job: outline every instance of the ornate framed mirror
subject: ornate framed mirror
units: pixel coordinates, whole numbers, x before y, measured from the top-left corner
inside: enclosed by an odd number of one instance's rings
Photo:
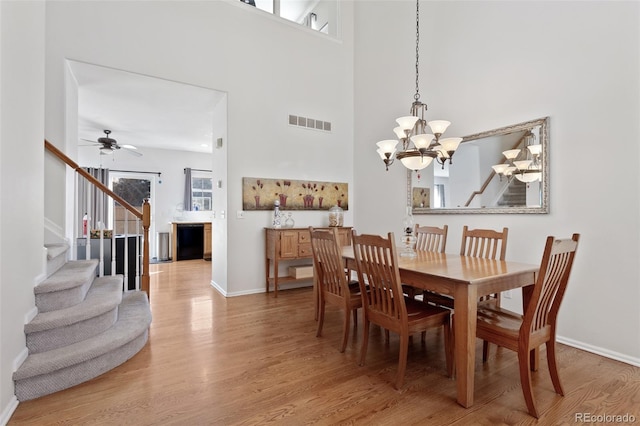
[[[407,171],[407,199],[412,208],[413,214],[438,214],[491,213],[544,214],[549,213],[549,205],[548,146],[549,142],[548,125],[549,118],[545,117],[471,135],[465,137],[452,158],[452,164],[439,165],[435,160],[429,167],[418,172]]]

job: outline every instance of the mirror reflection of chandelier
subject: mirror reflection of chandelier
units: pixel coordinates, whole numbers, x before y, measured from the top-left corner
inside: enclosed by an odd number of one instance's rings
[[[535,138],[534,134],[528,131],[524,138],[526,149],[513,149],[502,152],[507,162],[491,166],[500,179],[504,176],[508,179],[514,177],[520,181],[526,183],[534,182],[542,178],[540,157],[542,150],[542,145],[535,142]],[[519,159],[523,153],[525,158]]]
[[[416,83],[416,91],[409,115],[396,119],[398,126],[393,129],[398,139],[377,141],[377,151],[384,163],[387,170],[397,157],[407,169],[418,171],[430,165],[434,158],[444,168],[447,159],[451,165],[451,158],[463,138],[452,137],[440,139],[442,135],[451,123],[444,120],[425,121],[424,116],[428,106],[420,101],[419,84],[419,0],[416,0],[416,63],[415,67]],[[402,150],[398,153],[396,147],[398,142],[402,142]],[[427,125],[432,133],[425,133]]]

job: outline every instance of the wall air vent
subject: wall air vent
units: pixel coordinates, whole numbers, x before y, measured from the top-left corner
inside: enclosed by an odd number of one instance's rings
[[[289,115],[289,119],[288,121],[289,125],[311,129],[329,132],[331,131],[331,122],[319,120],[317,119],[304,117],[293,115]]]

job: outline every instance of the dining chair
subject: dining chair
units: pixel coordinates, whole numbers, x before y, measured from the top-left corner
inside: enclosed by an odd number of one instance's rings
[[[508,228],[504,227],[502,231],[497,231],[490,229],[469,229],[466,225],[463,227],[462,240],[460,251],[460,255],[479,258],[505,260],[508,232]],[[423,301],[453,309],[454,303],[452,297],[431,292],[426,292],[423,298]],[[491,303],[499,306],[500,302],[500,294],[493,294],[488,296],[483,296],[479,298],[479,302],[484,303]],[[483,350],[488,350],[488,347]]]
[[[342,257],[342,248],[339,242],[338,232],[336,228],[329,230],[315,230],[310,226],[311,244],[318,296],[318,320],[316,338],[321,336],[323,327],[326,303],[340,307],[344,310],[343,331],[343,337],[340,352],[344,352],[348,341],[350,326],[350,316],[353,311],[354,323],[357,326],[357,309],[362,307],[362,299],[360,293],[360,287],[356,281],[350,281],[345,270],[344,261]]]
[[[460,255],[471,257],[499,260],[505,260],[507,244],[508,228],[504,227],[502,231],[498,231],[490,229],[470,229],[466,224],[463,228]],[[423,301],[429,303],[453,309],[454,305],[453,297],[433,292],[423,292]],[[488,304],[500,306],[500,293],[482,296],[478,300],[480,304]],[[483,358],[487,358],[489,353],[489,343],[485,341],[483,344]]]
[[[395,381],[395,388],[400,389],[404,381],[407,361],[409,338],[412,333],[421,332],[431,328],[443,326],[447,375],[451,376],[453,369],[452,339],[450,321],[451,311],[445,308],[430,305],[405,297],[402,291],[399,270],[397,261],[398,255],[393,233],[389,233],[387,238],[377,235],[359,235],[352,229],[352,240],[362,298],[364,317],[363,336],[360,366],[364,366],[368,344],[370,323],[374,323],[385,329],[399,334],[400,342],[398,369]]]
[[[547,238],[539,272],[523,316],[497,306],[483,305],[478,308],[477,319],[477,337],[517,352],[518,356],[521,385],[528,410],[531,415],[538,418],[538,414],[532,390],[531,375],[531,351],[545,343],[549,371],[555,392],[564,395],[558,374],[555,348],[557,315],[566,289],[578,244],[579,234],[573,234],[571,239],[557,239],[551,236]]]
[[[416,240],[415,251],[422,251],[444,253],[446,246],[448,230],[448,225],[444,225],[442,228],[431,226],[420,226],[419,224],[415,224],[414,233]],[[403,291],[410,297],[414,299],[416,295],[425,293],[426,292],[407,285],[403,285]],[[437,293],[433,293],[433,299],[438,297]]]
[[[445,253],[448,230],[448,225],[444,225],[442,228],[431,226],[420,226],[419,224],[415,224],[414,234],[416,238],[416,245],[415,249],[423,251]]]

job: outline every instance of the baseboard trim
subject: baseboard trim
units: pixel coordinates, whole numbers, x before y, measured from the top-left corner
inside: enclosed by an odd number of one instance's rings
[[[599,355],[608,358],[632,365],[640,368],[640,358],[634,357],[592,345],[572,339],[560,336],[557,336],[556,341],[559,343],[564,344],[579,349]]]
[[[17,371],[18,369],[24,362],[28,356],[28,350],[25,346],[22,350],[14,360],[13,363],[13,372]]]
[[[11,399],[5,408],[4,408],[0,417],[0,425],[5,426],[9,421],[12,415],[15,411],[18,406],[19,402],[14,394]]]
[[[31,310],[26,313],[25,316],[24,323],[25,325],[31,322],[35,317],[38,313],[38,308],[34,306]]]
[[[264,287],[257,289],[252,289],[243,291],[233,292],[224,292],[224,293],[220,290],[218,290],[226,296],[224,297],[233,297],[247,295],[265,293]],[[279,292],[288,290],[293,289],[303,288],[307,288],[313,286],[308,283],[301,282],[299,283],[290,283],[282,285],[283,284],[279,285]],[[272,289],[269,293],[273,293]],[[212,282],[212,285],[216,286]]]
[[[227,293],[222,287],[218,285],[215,281],[211,280],[210,285],[225,297],[227,297]]]

